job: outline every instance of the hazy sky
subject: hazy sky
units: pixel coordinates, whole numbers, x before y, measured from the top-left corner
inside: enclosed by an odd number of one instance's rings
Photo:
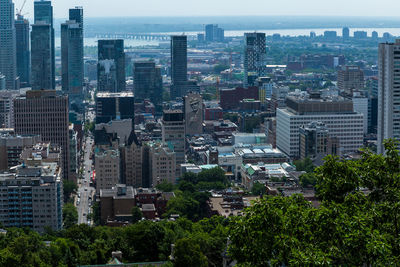
[[[90,0],[53,0],[55,18],[66,18],[68,13],[68,8],[76,6],[83,6],[85,16],[90,17],[145,16],[184,16],[255,15],[313,15],[346,16],[399,16],[400,1],[396,0],[195,0]],[[29,12],[28,17],[33,17],[33,0],[27,0],[23,13]],[[13,0],[17,8],[21,7],[24,0]]]

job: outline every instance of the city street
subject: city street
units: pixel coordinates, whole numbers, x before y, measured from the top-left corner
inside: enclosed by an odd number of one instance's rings
[[[83,174],[79,177],[78,182],[78,195],[76,203],[77,208],[78,212],[78,224],[90,224],[93,222],[88,221],[87,217],[91,213],[91,209],[93,197],[95,190],[94,188],[90,186],[90,180],[93,174],[92,163],[92,159],[90,159],[92,148],[94,144],[94,140],[90,134],[85,137],[84,144],[84,148],[85,154],[84,152],[83,167]],[[94,114],[90,110],[87,114],[88,120],[93,120]]]

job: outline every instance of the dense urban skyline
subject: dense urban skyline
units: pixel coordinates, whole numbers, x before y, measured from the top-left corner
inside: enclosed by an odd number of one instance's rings
[[[397,266],[400,258],[400,182],[400,17],[384,17],[393,13],[395,1],[324,1],[208,0],[193,2],[152,0],[143,2],[128,0],[104,1],[0,0],[0,266],[161,266],[165,267],[250,266]],[[23,4],[27,4],[23,11],[17,9]]]
[[[299,1],[293,0],[271,1],[255,0],[247,1],[245,5],[242,0],[222,0],[218,1],[206,0],[199,2],[188,2],[180,0],[172,0],[168,1],[158,0],[145,1],[115,0],[111,6],[107,0],[74,0],[70,1],[53,1],[55,18],[66,18],[66,14],[64,11],[73,6],[83,6],[86,11],[87,17],[156,16],[225,16],[234,15],[269,16],[274,15],[327,16],[398,16],[397,10],[393,8],[398,2],[394,0],[387,0],[379,1],[369,0],[363,1],[359,0],[353,1],[340,0],[334,1],[327,1],[311,0]],[[23,13],[29,12],[28,18],[33,16],[33,1],[28,1],[25,6]],[[16,0],[15,4],[18,9],[22,6],[23,0]]]

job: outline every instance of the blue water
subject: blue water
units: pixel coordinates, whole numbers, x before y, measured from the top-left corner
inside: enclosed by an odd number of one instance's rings
[[[260,29],[256,30],[252,29],[248,30],[228,31],[225,31],[225,37],[236,37],[243,36],[245,32],[254,32],[254,31],[266,33],[267,36],[272,34],[278,33],[282,36],[309,36],[310,32],[313,31],[318,35],[323,35],[324,31],[328,30],[333,31],[337,31],[338,36],[341,36],[342,32],[342,28],[337,28],[315,29],[307,28],[309,29],[288,29],[264,30]],[[350,28],[350,36],[352,36],[354,31],[366,31],[370,37],[372,32],[376,31],[380,37],[386,32],[390,33],[394,36],[400,36],[400,28]],[[165,42],[166,41],[152,40],[139,40],[125,39],[125,46],[131,46],[133,47],[151,45],[157,45],[161,42]],[[98,38],[85,38],[85,46],[97,46]],[[182,32],[165,32],[163,33],[154,33],[157,34],[169,35],[178,34],[182,34]],[[185,34],[195,36],[199,33],[203,33],[198,31],[191,31],[189,32],[185,32]],[[59,47],[60,45],[60,40],[58,37],[56,40],[56,46]]]

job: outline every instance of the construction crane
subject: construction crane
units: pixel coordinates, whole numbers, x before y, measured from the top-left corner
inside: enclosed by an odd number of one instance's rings
[[[20,9],[16,9],[17,13],[17,16],[22,16],[27,14],[22,14],[22,11],[27,1],[28,0],[24,0],[24,1]]]

